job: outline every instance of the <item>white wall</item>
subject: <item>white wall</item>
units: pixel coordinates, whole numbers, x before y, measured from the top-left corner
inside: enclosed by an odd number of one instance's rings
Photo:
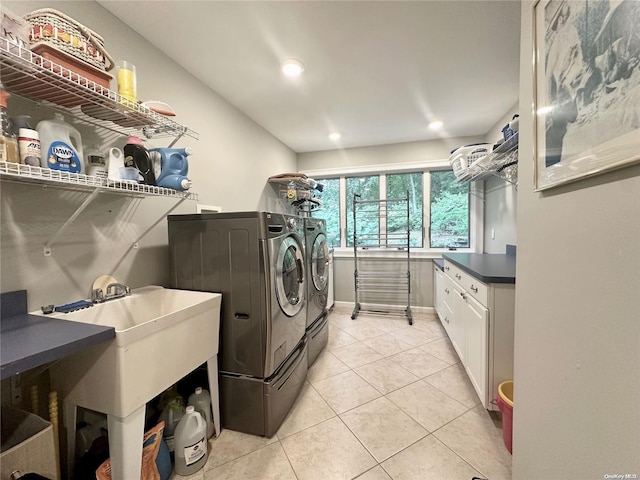
[[[534,2],[526,1],[522,5],[519,180],[517,224],[518,238],[515,346],[513,480],[566,479],[602,479],[611,474],[640,474],[640,294],[640,164],[540,193],[533,192],[532,6]]]
[[[86,297],[93,280],[103,274],[110,274],[133,287],[149,284],[168,284],[168,257],[165,213],[175,205],[173,200],[152,197],[141,200],[102,193],[58,240],[52,257],[43,257],[42,247],[82,202],[85,197],[79,193],[2,182],[1,292],[27,288],[30,310],[49,303],[60,304]],[[296,170],[296,154],[200,82],[93,1],[37,2],[3,1],[3,5],[18,14],[53,6],[104,36],[106,50],[116,59],[127,59],[137,66],[138,98],[145,100],[160,100],[170,104],[177,113],[176,120],[201,134],[199,140],[181,139],[175,147],[191,146],[195,152],[190,158],[190,176],[194,183],[193,189],[199,196],[199,202],[187,201],[179,206],[175,213],[195,212],[196,202],[221,206],[224,211],[257,210],[276,210],[284,208],[266,179],[272,175]],[[130,250],[132,242],[159,219],[163,219],[140,243],[140,249]],[[44,109],[33,112],[35,120],[50,117],[51,113]],[[85,129],[80,129],[87,144],[97,138]],[[153,140],[147,146],[166,146],[170,140]],[[9,101],[10,114],[21,113],[11,110],[22,102]],[[118,137],[114,142],[122,148],[127,137]],[[110,88],[116,89],[115,79]]]
[[[484,197],[485,201],[484,218],[484,253],[505,253],[506,244],[516,245],[517,236],[516,227],[517,197],[517,188],[510,183],[492,175],[484,181]],[[519,112],[517,103],[506,115],[495,124],[485,138],[486,142],[493,143],[503,136],[501,129],[511,121],[514,114]],[[492,239],[492,230],[495,234]]]

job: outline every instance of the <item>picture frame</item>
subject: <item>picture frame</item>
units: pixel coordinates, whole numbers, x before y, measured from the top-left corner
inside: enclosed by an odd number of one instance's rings
[[[534,190],[539,191],[640,162],[640,27],[640,2],[636,0],[611,0],[607,2],[592,0],[538,0],[534,7],[534,144]]]

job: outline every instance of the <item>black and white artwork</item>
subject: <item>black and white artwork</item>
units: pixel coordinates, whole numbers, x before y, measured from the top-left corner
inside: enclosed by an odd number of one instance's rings
[[[540,190],[630,164],[640,159],[640,0],[541,0],[534,6],[535,28],[535,45],[536,171],[535,187]]]

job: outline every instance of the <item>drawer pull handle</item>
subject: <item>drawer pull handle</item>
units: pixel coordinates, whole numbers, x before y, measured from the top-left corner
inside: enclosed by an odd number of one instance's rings
[[[470,288],[474,293],[478,293],[478,288],[472,285],[471,284]]]
[[[449,321],[447,317],[445,317],[444,321],[447,323],[449,323]]]
[[[448,271],[450,270],[450,267],[449,266],[445,266],[445,270]]]
[[[460,280],[462,277],[458,274],[456,272],[455,277]]]
[[[444,288],[446,289],[444,290],[446,294],[449,294],[450,292],[448,288]]]

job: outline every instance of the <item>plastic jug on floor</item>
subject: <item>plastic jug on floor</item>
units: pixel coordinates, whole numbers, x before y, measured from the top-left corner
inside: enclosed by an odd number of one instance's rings
[[[207,461],[208,455],[206,428],[206,423],[200,413],[196,412],[193,405],[188,405],[185,414],[177,425],[174,436],[175,440],[175,470],[178,475],[187,476],[192,475],[203,467]]]
[[[189,396],[188,400],[188,404],[194,406],[196,411],[200,413],[205,420],[207,428],[207,438],[213,437],[214,432],[214,426],[212,416],[211,398],[209,392],[201,387],[197,387],[194,393]]]

